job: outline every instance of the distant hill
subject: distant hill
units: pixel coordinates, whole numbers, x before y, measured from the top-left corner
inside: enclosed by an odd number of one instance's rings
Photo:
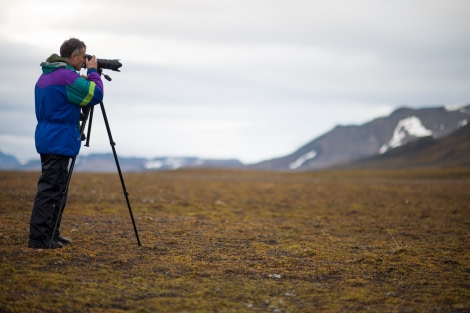
[[[4,152],[0,151],[0,169],[15,169],[19,167],[20,166],[20,162],[17,160],[15,156],[3,153]]]
[[[172,170],[180,168],[228,168],[241,167],[244,165],[241,162],[235,159],[205,159],[194,157],[160,157],[149,159],[134,157],[135,158],[118,157],[119,163],[123,171],[130,171],[137,172],[153,170]],[[77,160],[77,171],[90,172],[94,172],[98,171],[103,172],[109,172],[116,171],[116,163],[113,154],[109,153],[110,154],[94,154],[84,157],[80,156]]]
[[[399,168],[401,169],[423,167],[466,167],[470,166],[470,123],[447,136],[437,139],[430,136],[422,138],[402,146],[393,149],[383,154],[350,162],[350,163],[333,166],[333,168],[360,168],[395,169]]]
[[[399,147],[423,137],[431,136],[436,139],[448,135],[470,122],[470,105],[456,109],[450,109],[443,107],[418,109],[402,108],[398,109],[388,116],[375,119],[367,123],[358,126],[354,125],[348,126],[337,126],[332,130],[301,147],[296,151],[286,156],[249,165],[252,169],[277,170],[311,170],[325,168],[359,159],[382,154],[394,148]]]
[[[181,168],[232,168],[243,167],[243,165],[239,160],[233,159],[203,159],[195,157],[159,157],[150,159],[135,157],[123,157],[118,155],[118,160],[122,171],[131,172],[140,172],[154,170],[171,170]],[[87,172],[112,172],[117,171],[116,163],[112,153],[101,154],[79,155],[77,158],[74,171]],[[0,152],[0,169],[12,170],[35,171],[41,170],[41,166],[39,158],[29,161],[25,164],[20,164],[14,156],[5,155]]]

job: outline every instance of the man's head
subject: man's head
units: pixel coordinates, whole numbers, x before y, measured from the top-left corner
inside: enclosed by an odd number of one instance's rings
[[[65,41],[64,41],[60,48],[60,53],[61,57],[65,58],[71,66],[78,71],[80,70],[82,66],[85,61],[86,47],[85,43],[75,38],[71,38]]]

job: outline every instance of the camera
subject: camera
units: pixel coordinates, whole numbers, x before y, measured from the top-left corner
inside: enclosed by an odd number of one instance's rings
[[[101,69],[108,69],[114,71],[120,71],[119,69],[122,65],[120,61],[117,59],[97,59],[98,66],[98,70]],[[93,55],[86,54],[85,57],[89,60],[91,60],[92,56]],[[85,64],[83,64],[83,68],[86,68]]]

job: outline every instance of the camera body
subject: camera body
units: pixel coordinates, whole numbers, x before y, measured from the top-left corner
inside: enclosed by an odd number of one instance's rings
[[[108,69],[114,71],[120,71],[119,69],[122,65],[120,61],[117,59],[97,59],[98,66],[98,70],[101,69]],[[85,56],[89,61],[92,57],[92,55],[86,54]],[[83,64],[83,68],[86,68],[85,64]]]

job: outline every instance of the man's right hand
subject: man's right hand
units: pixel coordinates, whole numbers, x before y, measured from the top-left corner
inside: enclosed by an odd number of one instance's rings
[[[85,65],[87,69],[97,69],[98,67],[98,63],[96,58],[94,54],[90,60],[87,59],[89,58],[85,58]]]

